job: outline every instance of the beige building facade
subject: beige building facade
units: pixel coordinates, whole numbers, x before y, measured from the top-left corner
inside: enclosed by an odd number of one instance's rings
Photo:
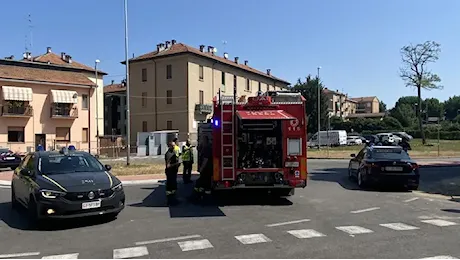
[[[345,118],[351,115],[356,113],[357,103],[352,99],[348,98],[348,95],[340,92],[339,91],[335,91],[325,88],[322,92],[327,96],[328,102],[328,107],[329,115],[330,117],[335,116]]]
[[[74,145],[79,149],[97,152],[96,123],[97,107],[103,108],[102,95],[98,104],[96,96],[99,92],[95,84],[95,72],[89,67],[74,61],[67,55],[60,56],[52,53],[49,47],[46,54],[34,57],[29,53],[25,53],[23,60],[14,60],[12,56],[0,60],[1,113],[0,120],[0,147],[6,147],[15,152],[22,153],[33,151],[39,144],[48,150],[68,145]],[[103,77],[106,73],[98,72],[98,85],[103,86]],[[99,116],[103,128],[103,109]]]
[[[374,114],[379,113],[380,113],[380,102],[378,98],[374,96],[370,97],[359,97],[353,98],[351,99],[357,103],[357,108],[356,113]]]
[[[197,127],[198,123],[204,121],[212,116],[212,101],[220,89],[223,95],[233,95],[233,86],[236,85],[238,99],[255,95],[257,91],[278,90],[287,89],[289,82],[272,76],[271,71],[261,72],[250,67],[248,61],[241,62],[238,57],[230,59],[226,53],[223,57],[217,56],[213,47],[201,45],[198,49],[172,40],[157,45],[157,50],[129,60],[130,83],[131,121],[131,140],[136,140],[138,132],[148,132],[160,130],[179,130],[180,139],[196,139]]]

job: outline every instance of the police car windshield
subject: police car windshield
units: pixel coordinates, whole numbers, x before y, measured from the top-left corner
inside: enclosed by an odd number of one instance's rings
[[[375,149],[372,149],[370,154],[372,159],[383,160],[410,160],[410,158],[407,152],[401,149],[383,148],[379,148]]]
[[[104,167],[97,159],[92,156],[85,154],[71,154],[67,155],[63,154],[48,154],[40,157],[39,164],[39,168],[40,172],[50,175],[55,174],[75,173],[80,172],[97,172],[104,171]]]

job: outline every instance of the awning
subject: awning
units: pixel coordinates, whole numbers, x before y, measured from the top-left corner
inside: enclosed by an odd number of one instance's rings
[[[4,100],[15,101],[32,101],[33,95],[32,89],[31,88],[19,87],[6,86],[2,86],[3,98]]]
[[[76,104],[78,101],[78,95],[76,91],[56,90],[51,90],[52,98],[52,103],[65,103]]]
[[[237,114],[240,119],[247,120],[290,120],[297,119],[283,110],[267,110],[255,111],[239,110],[241,111],[237,111]]]

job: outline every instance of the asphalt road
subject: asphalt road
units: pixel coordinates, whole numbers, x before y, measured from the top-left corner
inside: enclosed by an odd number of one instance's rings
[[[153,258],[420,258],[440,256],[460,257],[460,248],[457,243],[460,230],[460,204],[437,196],[427,194],[385,190],[369,191],[359,190],[355,184],[347,179],[346,172],[347,162],[329,160],[312,162],[309,166],[310,178],[307,188],[298,191],[288,199],[270,199],[253,195],[242,194],[213,201],[206,205],[196,205],[186,200],[192,186],[180,186],[180,204],[167,207],[163,185],[126,186],[127,207],[115,221],[107,222],[103,219],[85,219],[68,222],[55,222],[46,230],[39,231],[27,230],[24,217],[10,210],[10,189],[0,189],[0,258],[12,257],[19,258],[39,258],[58,255],[62,258],[117,258],[130,257]],[[460,168],[422,168],[422,189],[441,179],[451,179],[460,174]]]

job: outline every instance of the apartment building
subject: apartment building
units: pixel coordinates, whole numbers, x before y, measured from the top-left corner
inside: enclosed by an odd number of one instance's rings
[[[103,122],[103,102],[102,97],[103,76],[107,74],[100,71],[96,72],[93,68],[74,61],[70,55],[63,53],[59,55],[53,53],[49,46],[43,55],[33,57],[30,52],[25,52],[22,60],[15,60],[13,55],[0,60],[0,86],[2,90],[0,125],[0,147],[7,147],[16,152],[25,152],[34,150],[36,146],[40,144],[46,149],[52,149],[62,145],[73,144],[79,149],[96,151],[97,144],[96,137],[97,121]],[[100,133],[104,126],[100,123]],[[99,111],[99,120],[95,119]]]
[[[375,113],[380,113],[379,99],[375,96],[370,96],[372,97],[360,97],[352,98],[353,101],[357,102],[357,106],[356,113],[364,113],[368,114]]]
[[[338,91],[334,91],[327,88],[326,87],[323,91],[323,93],[327,96],[328,102],[328,106],[329,116],[336,116],[340,117],[345,118],[352,114],[356,114],[356,110],[357,102],[349,98],[347,94],[342,93]]]
[[[136,140],[136,136],[138,132],[162,130],[179,130],[180,139],[190,138],[195,140],[197,131],[197,123],[208,119],[212,112],[212,101],[220,89],[223,95],[233,95],[233,87],[236,86],[238,98],[255,95],[258,90],[264,91],[286,89],[290,83],[272,75],[270,69],[263,72],[250,67],[247,60],[241,62],[237,56],[230,60],[229,54],[224,53],[223,57],[217,55],[215,47],[202,45],[196,48],[172,40],[163,43],[159,43],[154,51],[141,55],[130,60],[130,88],[132,140]]]
[[[106,135],[119,135],[126,136],[127,101],[125,79],[120,83],[116,83],[112,80],[111,84],[104,87],[104,131]]]

